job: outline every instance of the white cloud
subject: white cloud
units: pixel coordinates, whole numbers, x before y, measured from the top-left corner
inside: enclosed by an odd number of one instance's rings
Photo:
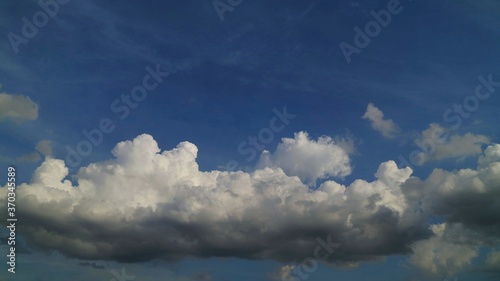
[[[414,252],[409,259],[414,265],[426,271],[436,275],[452,276],[466,266],[471,264],[472,259],[478,256],[479,252],[478,245],[471,243],[471,241],[459,241],[460,237],[464,237],[467,230],[459,226],[444,223],[431,226],[431,228],[435,236],[429,239],[417,242],[413,246]]]
[[[366,119],[370,122],[372,128],[380,133],[387,138],[394,138],[400,134],[400,129],[394,121],[390,119],[384,119],[384,113],[380,109],[376,107],[370,102],[367,107],[367,111],[365,113],[361,118]]]
[[[382,162],[375,174],[376,180],[370,182],[360,179],[347,186],[328,179],[316,189],[311,189],[297,176],[288,175],[281,167],[262,168],[252,172],[200,171],[196,161],[198,150],[194,144],[183,142],[172,150],[162,151],[150,135],[141,135],[133,140],[119,143],[113,150],[114,158],[81,168],[75,178],[75,184],[66,179],[69,175],[63,161],[49,157],[35,170],[30,183],[18,185],[17,198],[24,206],[18,211],[24,222],[17,231],[41,248],[56,250],[66,255],[83,259],[111,260],[133,262],[157,259],[177,259],[189,256],[200,257],[229,257],[259,259],[272,259],[287,263],[299,262],[313,255],[317,238],[331,237],[331,242],[340,245],[324,262],[340,265],[355,264],[365,261],[378,261],[391,254],[413,254],[410,259],[415,265],[429,272],[450,274],[467,266],[476,255],[479,247],[499,243],[500,215],[500,162],[485,163],[496,160],[497,146],[491,146],[484,151],[483,167],[476,170],[466,169],[449,172],[437,168],[425,181],[411,176],[411,168],[399,169],[394,161]],[[330,141],[313,141],[299,134],[293,139],[284,139],[274,154],[286,159],[287,152],[296,157],[298,152],[309,146],[326,154],[336,150]],[[429,228],[428,216],[443,218],[446,223]],[[7,190],[0,188],[0,204],[5,204]],[[286,277],[290,267],[284,267],[280,272]],[[304,160],[316,159],[305,156]]]
[[[4,93],[0,93],[0,121],[8,118],[13,120],[22,122],[23,121],[36,120],[38,117],[38,105],[33,102],[30,98],[21,95],[17,95]]]
[[[423,131],[421,135],[415,142],[423,152],[418,154],[419,164],[421,165],[427,162],[453,158],[462,159],[469,156],[473,156],[481,154],[483,145],[490,143],[490,139],[486,136],[482,135],[477,135],[470,133],[463,135],[453,134],[455,135],[446,135],[446,129],[442,127],[438,124],[432,123],[427,130]]]
[[[297,176],[304,182],[314,185],[318,179],[323,179],[329,177],[345,177],[351,173],[350,159],[347,151],[342,148],[346,143],[342,143],[342,147],[333,139],[326,136],[320,137],[317,141],[311,140],[306,132],[300,132],[295,134],[294,139],[284,137],[273,154],[264,150],[256,166],[261,169],[267,167],[279,167],[289,176]]]
[[[469,169],[463,169],[451,172],[439,169],[435,169],[425,181],[413,177],[402,186],[407,199],[412,198],[419,201],[422,211],[429,215],[445,218],[447,222],[443,224],[433,226],[434,238],[417,242],[414,246],[414,254],[411,259],[414,264],[430,272],[449,275],[459,271],[471,263],[472,259],[477,256],[481,246],[500,245],[500,188],[500,163],[497,156],[498,145],[491,145],[485,151],[483,157],[478,160],[481,164],[477,170]]]
[[[279,167],[259,169],[251,173],[217,171],[203,172],[198,170],[196,145],[186,142],[180,143],[175,149],[161,152],[151,135],[141,135],[133,140],[117,144],[113,151],[114,159],[82,167],[75,177],[76,185],[65,179],[69,173],[63,161],[48,157],[33,174],[30,184],[21,184],[17,190],[17,197],[24,205],[19,214],[25,221],[18,231],[42,248],[55,249],[69,256],[87,259],[108,259],[122,261],[141,261],[155,259],[175,259],[187,256],[207,257],[223,256],[296,262],[312,255],[317,244],[316,238],[332,235],[332,243],[341,244],[327,262],[349,263],[376,260],[391,253],[404,253],[413,241],[427,237],[427,227],[406,201],[399,185],[411,175],[410,168],[398,169],[393,161],[382,163],[376,175],[378,179],[370,183],[359,179],[347,187],[332,181],[326,181],[313,191],[296,176],[289,176]],[[327,140],[315,142],[300,138],[283,142],[290,144],[302,141],[327,155],[337,150]],[[6,189],[0,189],[0,203],[5,203]],[[295,156],[293,148],[290,153]]]

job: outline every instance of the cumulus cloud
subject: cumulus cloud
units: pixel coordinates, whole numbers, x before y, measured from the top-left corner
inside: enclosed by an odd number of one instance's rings
[[[500,233],[500,187],[500,162],[493,162],[478,170],[466,169],[450,172],[439,169],[435,169],[428,178],[418,186],[423,192],[423,197],[422,204],[424,208],[433,214],[445,217],[451,222],[458,222],[475,229],[483,229],[492,233],[496,231]],[[485,152],[485,158],[491,157],[495,150],[487,149]]]
[[[288,176],[297,176],[304,182],[314,185],[318,179],[323,179],[329,177],[345,177],[351,173],[350,159],[347,151],[343,148],[346,145],[339,145],[331,138],[326,136],[320,137],[317,141],[311,140],[306,132],[300,132],[295,134],[294,139],[284,137],[273,154],[264,150],[256,166],[261,169],[267,167],[280,167]]]
[[[471,259],[476,256],[481,246],[499,245],[500,241],[500,164],[497,155],[499,145],[495,144],[486,149],[483,156],[479,160],[480,164],[478,169],[463,169],[451,172],[436,168],[426,180],[421,180],[417,178],[412,178],[403,184],[402,189],[409,201],[418,200],[422,209],[426,214],[443,218],[447,220],[445,224],[433,227],[433,231],[436,235],[428,241],[421,241],[414,246],[415,255],[411,258],[415,265],[436,273],[452,273],[458,271],[470,263]]]
[[[376,172],[374,181],[357,180],[346,186],[329,179],[316,188],[310,188],[298,175],[291,175],[278,166],[259,168],[252,172],[200,171],[196,159],[199,151],[193,143],[183,142],[173,149],[162,151],[150,135],[140,135],[131,141],[119,142],[112,151],[114,158],[82,167],[74,177],[74,183],[68,180],[68,170],[63,161],[49,157],[36,169],[29,184],[18,185],[17,200],[24,205],[18,212],[19,219],[23,221],[18,230],[31,243],[45,249],[57,250],[67,256],[83,259],[135,262],[156,259],[174,260],[186,257],[229,257],[255,259],[272,259],[286,263],[297,263],[313,255],[320,238],[338,246],[323,262],[339,265],[354,265],[364,261],[379,261],[390,255],[410,255],[412,264],[434,274],[451,274],[469,265],[483,246],[500,244],[500,164],[497,160],[498,145],[492,145],[485,150],[477,170],[465,169],[454,171],[435,169],[425,181],[413,176],[410,168],[399,169],[394,161],[382,162]],[[336,151],[331,141],[310,140],[307,135],[284,140],[272,155],[286,158],[286,151],[296,158],[303,145],[308,145],[326,154]],[[439,217],[444,223],[430,226],[428,217]],[[286,279],[292,267],[282,267],[279,276]],[[0,203],[6,204],[6,188],[1,188]],[[493,252],[487,263],[494,263],[498,256]],[[303,161],[316,159],[305,154]]]
[[[413,246],[414,252],[410,258],[411,262],[418,267],[430,273],[444,275],[450,277],[457,273],[461,269],[465,266],[470,265],[473,258],[477,257],[479,253],[479,246],[470,239],[460,239],[460,237],[465,237],[464,233],[468,231],[458,225],[451,225],[444,223],[431,226],[431,228],[435,236],[427,240],[419,241]]]
[[[377,180],[370,182],[359,180],[346,187],[333,181],[325,181],[316,190],[312,190],[297,177],[288,175],[279,167],[258,169],[253,172],[200,171],[196,162],[198,150],[194,144],[183,142],[172,150],[161,151],[151,135],[140,135],[135,140],[118,143],[112,152],[115,158],[81,168],[76,177],[74,186],[67,178],[68,170],[63,161],[48,157],[35,171],[29,184],[21,184],[17,190],[18,201],[23,203],[23,208],[18,210],[18,218],[24,220],[18,231],[39,247],[56,250],[68,256],[84,259],[127,261],[131,262],[158,259],[173,260],[189,256],[202,257],[230,257],[260,259],[272,259],[284,262],[298,262],[312,255],[318,243],[316,239],[330,237],[332,243],[341,245],[324,261],[343,264],[377,260],[387,255],[409,253],[413,242],[425,238],[430,234],[424,219],[406,200],[400,186],[412,174],[409,168],[399,169],[393,161],[382,163],[376,174]],[[5,203],[6,189],[0,189],[2,203]],[[330,153],[330,145],[324,141],[325,154]]]
[[[36,120],[38,117],[38,105],[32,101],[29,97],[24,97],[26,96],[4,93],[0,93],[0,122],[6,119],[10,119],[21,122],[32,120]]]
[[[400,129],[397,125],[393,120],[384,118],[384,113],[380,109],[376,107],[371,103],[369,103],[366,111],[362,118],[368,120],[370,123],[372,128],[382,134],[385,138],[389,138],[391,139],[396,137],[400,133]]]
[[[427,130],[423,131],[421,135],[415,142],[420,148],[423,151],[417,155],[420,165],[430,161],[434,161],[446,159],[463,159],[469,156],[475,156],[481,154],[483,145],[490,143],[490,139],[486,136],[482,135],[477,135],[470,133],[463,135],[456,134],[450,135],[447,134],[446,129],[437,124],[432,123]]]

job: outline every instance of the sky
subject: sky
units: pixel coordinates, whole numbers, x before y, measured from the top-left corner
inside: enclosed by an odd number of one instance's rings
[[[0,232],[0,280],[203,281],[234,280],[309,281],[335,280],[344,281],[475,281],[500,280],[500,139],[498,126],[500,103],[500,2],[493,0],[375,0],[301,1],[227,0],[169,1],[22,0],[0,2],[0,128],[0,218],[3,226]]]

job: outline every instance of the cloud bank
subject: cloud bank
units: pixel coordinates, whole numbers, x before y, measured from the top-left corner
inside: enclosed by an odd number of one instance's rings
[[[409,252],[411,242],[426,237],[428,232],[419,215],[409,208],[399,186],[412,174],[409,168],[399,170],[394,162],[383,163],[377,173],[378,180],[369,183],[360,179],[347,188],[333,181],[326,181],[315,190],[310,189],[298,176],[287,175],[281,167],[258,169],[251,173],[217,171],[201,172],[196,161],[198,147],[188,142],[182,142],[174,149],[161,152],[153,138],[148,135],[140,135],[135,140],[118,143],[112,152],[115,158],[105,162],[95,163],[81,169],[76,176],[76,185],[65,179],[69,173],[63,161],[48,157],[34,173],[30,184],[22,184],[17,191],[18,200],[24,207],[18,211],[25,227],[23,231],[34,243],[43,248],[55,249],[69,256],[86,259],[108,259],[122,261],[140,261],[158,258],[175,259],[187,256],[208,257],[212,256],[297,261],[311,255],[316,245],[315,238],[330,235],[335,242],[342,245],[332,257],[331,261],[350,261],[373,260],[388,254]],[[337,152],[329,141],[320,139],[305,145],[317,145],[327,152]],[[283,140],[282,147],[300,143],[305,135],[299,133],[295,139]],[[293,155],[303,150],[299,148],[291,148]],[[276,155],[280,155],[282,148],[278,148]],[[292,171],[306,173],[298,168]],[[311,155],[307,160],[315,160]],[[2,195],[5,201],[5,189]]]
[[[18,210],[18,218],[24,222],[19,230],[33,244],[44,249],[56,250],[68,256],[82,259],[136,262],[157,259],[175,260],[187,257],[231,257],[253,259],[271,259],[287,263],[299,262],[313,254],[318,238],[332,237],[330,242],[340,245],[324,262],[338,264],[356,264],[363,261],[378,261],[389,255],[411,255],[411,261],[423,269],[435,273],[458,270],[470,262],[480,246],[498,242],[500,226],[500,162],[496,162],[500,151],[499,145],[487,147],[477,170],[468,169],[450,172],[437,169],[425,180],[411,176],[411,168],[399,169],[394,161],[382,162],[375,174],[376,180],[370,182],[360,179],[347,186],[328,179],[316,188],[311,188],[302,179],[347,173],[348,159],[330,139],[324,137],[317,140],[310,140],[305,133],[297,133],[294,139],[284,139],[274,153],[263,154],[273,165],[250,172],[200,171],[196,159],[199,151],[193,143],[183,142],[173,149],[161,151],[152,136],[144,134],[131,141],[119,142],[112,151],[114,158],[81,168],[75,178],[75,184],[68,180],[68,170],[63,161],[48,156],[35,171],[29,184],[21,184],[17,190],[17,200],[23,207]],[[444,224],[429,225],[429,215],[445,219]],[[322,163],[331,168],[313,172],[316,163]],[[6,191],[4,187],[0,192],[1,203],[5,205]],[[282,159],[294,159],[298,164],[293,168]],[[461,230],[463,241],[454,239],[457,228]],[[467,250],[467,254],[455,255],[458,250]],[[340,156],[341,160],[328,158]],[[491,262],[498,256],[492,254]]]

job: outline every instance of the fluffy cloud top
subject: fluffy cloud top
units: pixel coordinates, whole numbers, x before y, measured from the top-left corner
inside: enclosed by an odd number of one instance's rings
[[[30,98],[21,95],[17,95],[4,93],[0,93],[0,121],[8,118],[11,119],[22,122],[24,121],[35,120],[38,118],[38,106]]]
[[[280,167],[288,176],[297,176],[304,182],[314,185],[318,179],[323,179],[329,177],[345,177],[351,173],[350,159],[347,152],[331,138],[326,136],[320,137],[317,141],[311,140],[306,132],[300,132],[295,134],[295,138],[283,138],[276,150],[272,155],[269,151],[263,151],[261,156],[257,165],[258,168],[273,167]]]
[[[65,179],[69,173],[63,161],[48,157],[34,173],[30,184],[21,184],[17,190],[17,199],[23,206],[18,212],[19,219],[23,221],[18,234],[23,234],[33,243],[43,248],[57,250],[66,255],[79,258],[127,261],[141,261],[153,259],[176,259],[188,256],[205,257],[215,256],[260,259],[273,259],[286,262],[296,262],[312,255],[317,244],[316,239],[331,236],[331,242],[342,245],[328,258],[328,262],[353,263],[360,261],[377,260],[386,255],[410,253],[412,242],[428,237],[429,233],[423,219],[406,201],[400,186],[411,174],[410,168],[398,169],[394,161],[383,163],[376,174],[378,179],[372,182],[358,180],[347,187],[332,181],[326,181],[313,191],[297,177],[288,175],[279,167],[258,169],[251,173],[218,171],[203,172],[198,169],[196,146],[186,141],[169,151],[161,151],[151,135],[141,135],[133,140],[119,143],[113,150],[114,159],[82,167],[76,177],[76,185]],[[280,149],[287,143],[311,143],[326,154],[333,152],[330,141],[311,141],[300,137],[292,141],[284,140]],[[6,189],[0,189],[2,203],[6,203]]]
[[[380,109],[376,107],[371,103],[369,103],[366,111],[362,118],[369,120],[372,128],[380,133],[387,138],[395,138],[400,132],[400,130],[396,123],[393,120],[384,118],[384,113]]]

